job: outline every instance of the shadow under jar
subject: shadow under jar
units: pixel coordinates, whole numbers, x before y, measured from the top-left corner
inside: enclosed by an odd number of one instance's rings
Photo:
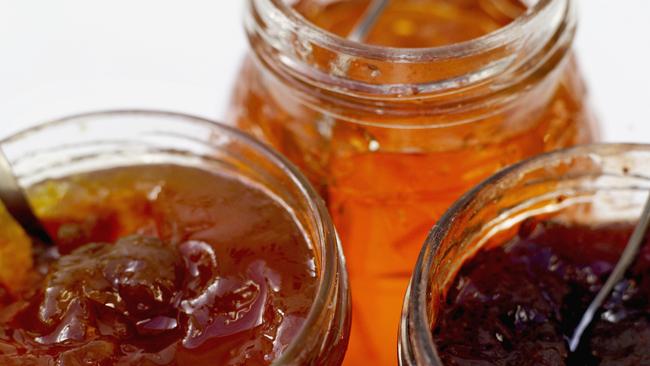
[[[507,169],[488,179],[455,203],[436,225],[424,244],[405,300],[400,331],[400,365],[641,365],[650,361],[650,323],[647,319],[650,290],[650,241],[647,237],[639,257],[603,305],[575,353],[569,351],[568,342],[582,315],[608,277],[626,245],[646,201],[650,186],[650,145],[591,145],[555,152],[531,159]]]
[[[319,1],[249,0],[245,23],[252,51],[244,64],[234,92],[229,119],[242,129],[276,148],[300,167],[325,198],[342,241],[348,262],[353,296],[353,327],[346,364],[396,364],[395,348],[402,298],[420,247],[430,227],[461,194],[496,171],[522,159],[551,150],[594,141],[596,135],[583,84],[571,50],[576,20],[571,0],[514,1],[494,0],[392,0],[363,45],[344,38],[364,11],[369,1]]]
[[[249,137],[229,127],[190,116],[162,112],[118,111],[78,115],[42,125],[2,140],[3,147],[40,218],[54,240],[54,248],[32,242],[2,208],[0,214],[0,364],[5,365],[219,365],[340,365],[345,351],[350,329],[350,297],[343,256],[326,206],[305,178],[286,160]]]

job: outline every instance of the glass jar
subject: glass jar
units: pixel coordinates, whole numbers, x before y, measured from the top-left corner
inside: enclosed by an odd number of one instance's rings
[[[482,180],[501,168],[528,157],[555,149],[593,141],[596,135],[591,114],[585,102],[585,90],[571,50],[576,23],[572,0],[532,0],[529,10],[506,26],[474,40],[433,48],[399,48],[362,44],[345,39],[314,26],[292,8],[292,0],[249,0],[246,27],[252,51],[245,61],[234,92],[229,118],[239,127],[276,148],[302,169],[326,200],[348,259],[353,299],[353,321],[351,343],[346,358],[351,366],[364,363],[395,364],[394,348],[402,300],[417,254],[428,230],[455,199]]]
[[[433,340],[432,331],[447,290],[464,261],[490,242],[490,238],[507,238],[516,235],[515,228],[526,219],[540,215],[560,223],[589,225],[594,227],[636,222],[646,201],[650,185],[650,145],[632,145],[604,144],[579,147],[539,156],[504,170],[485,181],[454,204],[437,223],[427,239],[418,260],[404,304],[400,332],[399,355],[401,365],[442,365]]]
[[[173,113],[144,111],[114,111],[84,114],[56,120],[11,136],[0,143],[23,186],[31,186],[43,181],[104,169],[146,164],[172,164],[229,174],[257,185],[275,198],[292,214],[314,251],[319,269],[319,282],[313,303],[303,327],[272,365],[340,365],[347,346],[350,324],[350,297],[345,263],[337,236],[325,206],[313,188],[296,168],[280,156],[249,137],[229,127],[195,117]]]

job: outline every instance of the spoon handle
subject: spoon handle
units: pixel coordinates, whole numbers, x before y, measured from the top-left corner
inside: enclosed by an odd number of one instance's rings
[[[622,279],[630,265],[634,262],[650,226],[650,195],[649,195],[639,221],[634,230],[617,264],[605,283],[587,309],[574,332],[569,345],[572,353],[578,348],[582,336],[591,323],[594,317],[617,283]]]
[[[47,244],[51,244],[52,240],[33,211],[27,199],[24,191],[20,186],[13,173],[11,165],[1,148],[0,149],[0,199],[9,213],[22,227],[31,236],[39,239]]]
[[[350,40],[358,42],[363,42],[375,24],[385,8],[388,4],[390,0],[372,0],[372,1],[358,22],[353,29],[346,37]]]

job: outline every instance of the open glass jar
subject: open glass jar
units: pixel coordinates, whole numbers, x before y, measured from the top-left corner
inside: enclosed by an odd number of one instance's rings
[[[65,181],[71,177],[104,170],[109,178],[115,169],[137,168],[109,182],[130,182],[134,173],[136,190],[151,177],[150,166],[163,166],[159,171],[196,172],[191,177],[219,176],[230,177],[228,182],[245,182],[274,200],[293,220],[313,253],[312,264],[315,281],[314,291],[303,320],[286,320],[294,323],[277,328],[277,338],[269,337],[263,364],[282,365],[337,365],[341,363],[347,345],[350,323],[350,300],[345,263],[333,225],[322,200],[303,176],[285,159],[249,137],[231,128],[203,119],[174,113],[139,111],[116,111],[85,114],[57,120],[14,135],[2,141],[3,148],[23,186],[38,188],[41,182],[55,182],[50,186],[30,193],[32,199],[38,199],[35,206],[38,214],[43,215],[41,204],[52,205],[49,194],[44,200],[37,193],[44,190],[59,198],[75,181]],[[180,343],[172,343],[166,351],[161,351],[153,361],[132,361],[128,364],[223,364],[222,359],[207,360],[196,355],[211,353],[204,347],[185,352],[184,361],[175,358],[182,353]],[[200,221],[207,216],[191,216],[207,230],[215,224],[220,233],[241,232],[252,237],[265,228],[254,221],[248,223],[245,216],[236,216],[238,221]],[[0,358],[11,364],[12,339],[7,339],[0,315],[0,343],[6,348],[0,348]],[[242,355],[229,342],[230,364],[248,364],[246,359],[252,357],[244,346]],[[100,343],[90,343],[87,356],[101,354],[105,341],[100,336]],[[171,182],[153,188],[147,198],[155,201]],[[211,199],[205,205],[228,205],[228,200]],[[243,309],[236,317],[224,324],[236,324],[248,310]],[[200,199],[205,201],[213,185],[202,188]],[[214,285],[236,281],[226,278],[225,268],[223,278],[215,280]],[[219,266],[233,266],[226,258],[218,257]],[[225,244],[228,239],[222,238],[208,245]],[[205,277],[204,267],[197,264],[195,268]],[[0,293],[0,314],[4,315],[2,297]],[[235,232],[224,229],[226,225],[235,226]],[[263,263],[270,258],[260,257],[257,262]],[[183,180],[193,178],[179,177],[180,184],[185,184]],[[280,247],[279,255],[289,258]],[[260,364],[259,354],[252,363]],[[245,191],[251,197],[256,197],[253,191]],[[58,358],[64,347],[52,356]],[[127,346],[123,344],[120,352],[126,352]],[[68,338],[70,331],[59,335]],[[49,365],[46,354],[42,362]],[[273,291],[280,287],[286,284],[276,284]],[[125,206],[127,213],[134,206]],[[190,244],[200,249],[202,244]],[[229,337],[237,337],[230,330]],[[252,250],[242,246],[239,250]],[[263,207],[258,205],[256,209],[262,211]],[[248,327],[237,331],[249,331]],[[110,192],[102,188],[101,193]],[[55,183],[62,178],[62,184]],[[184,215],[197,215],[191,212]]]
[[[395,344],[402,298],[418,252],[429,228],[461,194],[494,172],[517,161],[547,151],[593,141],[596,136],[581,77],[571,52],[576,23],[572,0],[546,0],[521,2],[525,10],[510,22],[475,38],[435,47],[418,48],[398,42],[385,46],[353,42],[331,32],[343,33],[337,27],[322,29],[306,19],[328,18],[328,24],[350,26],[369,2],[365,1],[321,2],[274,0],[249,0],[246,27],[252,51],[243,67],[236,86],[229,118],[239,127],[271,145],[297,164],[325,197],[346,253],[353,292],[353,330],[347,359],[350,364],[395,364],[395,357],[390,345]],[[372,39],[382,39],[382,32],[404,29],[418,32],[419,28],[408,22],[408,16],[443,5],[474,4],[499,6],[507,1],[434,1],[392,0]],[[465,12],[450,16],[462,23]],[[316,15],[307,13],[308,4],[316,7]],[[349,7],[330,12],[330,7]],[[420,7],[403,14],[407,7]]]
[[[635,224],[645,203],[650,186],[650,146],[644,145],[592,145],[559,151],[531,159],[500,172],[482,183],[454,204],[437,223],[425,243],[417,263],[405,301],[400,330],[399,356],[401,365],[443,365],[432,333],[448,301],[447,295],[454,280],[465,261],[473,257],[479,250],[496,245],[507,245],[509,238],[514,237],[527,220],[538,217],[571,227],[612,228]],[[591,240],[585,244],[592,246],[582,252],[576,241],[567,243],[570,249],[587,256],[602,249],[607,241]],[[513,270],[502,264],[502,272]],[[595,293],[585,299],[587,305]],[[549,341],[541,338],[537,342]]]

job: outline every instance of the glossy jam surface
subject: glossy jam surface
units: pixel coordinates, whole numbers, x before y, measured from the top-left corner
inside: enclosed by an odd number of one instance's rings
[[[528,85],[530,94],[518,97],[500,114],[488,105],[473,105],[471,115],[428,115],[427,99],[404,99],[399,106],[412,114],[406,117],[397,110],[385,109],[370,117],[363,117],[352,108],[338,107],[334,111],[329,101],[319,99],[321,90],[298,91],[290,84],[255,62],[246,62],[235,92],[230,118],[242,129],[267,142],[298,165],[325,197],[341,239],[348,265],[353,296],[353,324],[346,365],[394,365],[397,359],[393,345],[397,344],[397,332],[404,294],[418,254],[428,231],[449,206],[466,191],[501,168],[543,152],[593,141],[595,137],[590,113],[585,103],[585,89],[573,58],[569,56],[554,70],[539,76],[538,84]],[[392,0],[366,41],[373,44],[397,47],[421,47],[442,45],[472,39],[510,24],[526,7],[518,0]],[[351,1],[298,0],[290,2],[308,21],[342,36],[350,31],[369,2],[365,0]],[[390,84],[395,76],[411,75],[418,79],[437,80],[440,66],[411,70],[403,64],[395,64],[395,69],[381,73],[366,72],[370,82]],[[316,99],[303,104],[301,92]],[[370,125],[378,119],[386,125],[379,127]],[[352,63],[350,72],[363,73]],[[455,123],[465,118],[472,119],[471,123]],[[312,57],[317,60],[321,55],[315,51]]]
[[[284,351],[300,329],[311,307],[318,283],[316,257],[303,232],[283,206],[262,190],[232,177],[217,175],[196,169],[169,165],[152,165],[100,171],[41,184],[31,189],[32,200],[57,244],[55,249],[13,243],[5,227],[0,234],[0,248],[11,245],[15,257],[33,257],[33,265],[24,272],[22,264],[0,257],[0,266],[13,269],[14,277],[0,277],[0,365],[66,366],[87,365],[268,365]]]
[[[650,244],[647,240],[639,258],[601,309],[593,326],[586,333],[578,352],[571,354],[567,343],[583,313],[612,270],[633,229],[628,223],[596,227],[576,226],[529,219],[520,226],[518,235],[505,243],[492,243],[464,264],[452,284],[438,314],[433,333],[435,343],[444,365],[641,365],[650,364]]]

